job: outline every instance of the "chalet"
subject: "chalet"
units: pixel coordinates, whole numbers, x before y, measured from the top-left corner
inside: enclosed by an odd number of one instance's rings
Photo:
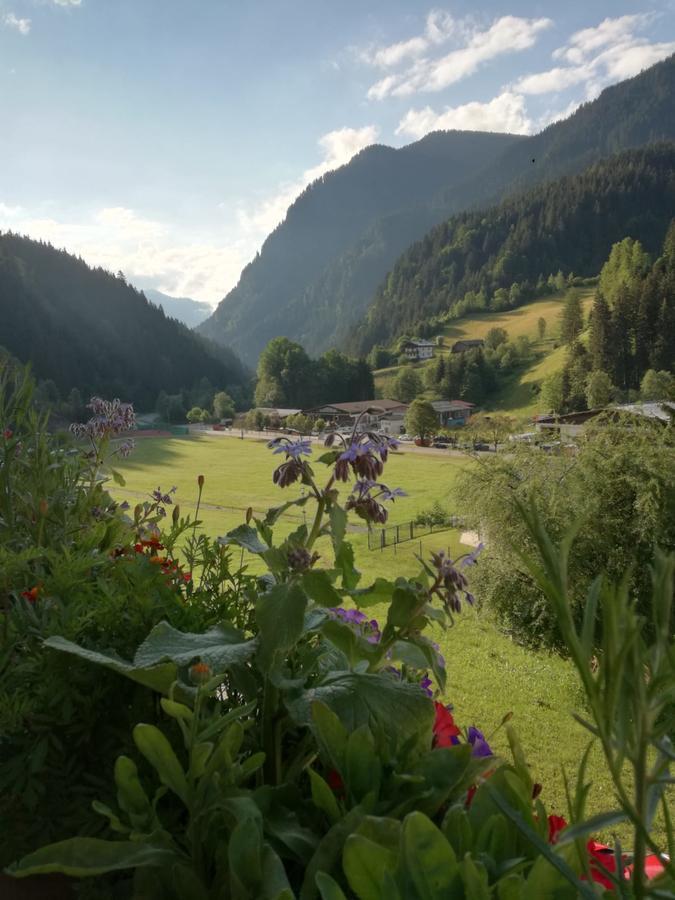
[[[401,345],[401,349],[405,354],[408,359],[415,360],[423,360],[432,358],[434,354],[434,343],[428,340],[414,339],[405,342]]]
[[[482,348],[484,345],[484,339],[466,339],[457,341],[451,346],[451,352],[454,354],[466,352],[470,350]]]
[[[396,399],[374,399],[369,400],[327,404],[303,410],[303,414],[314,419],[323,419],[334,427],[352,426],[357,417],[362,416],[361,425],[366,428],[371,427],[379,427],[384,424],[385,420],[403,422],[408,405]]]
[[[432,401],[432,406],[437,414],[439,419],[439,423],[441,427],[452,427],[465,425],[475,409],[475,405],[461,400],[442,400],[438,401]]]

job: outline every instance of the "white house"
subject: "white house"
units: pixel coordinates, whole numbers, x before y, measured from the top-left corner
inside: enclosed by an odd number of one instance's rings
[[[420,339],[413,339],[405,342],[402,346],[402,350],[408,359],[415,360],[423,360],[432,358],[434,354],[434,344],[432,341]]]

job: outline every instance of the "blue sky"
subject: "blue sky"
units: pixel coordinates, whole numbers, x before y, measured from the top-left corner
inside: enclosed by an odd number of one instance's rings
[[[632,75],[675,51],[675,5],[672,0],[569,0],[565,2],[467,2],[425,3],[414,0],[147,0],[0,0],[0,228],[25,232],[82,254],[88,261],[124,271],[136,284],[215,303],[227,292],[297,193],[312,179],[347,160],[363,146],[376,141],[400,147],[439,127],[533,133],[607,86]]]

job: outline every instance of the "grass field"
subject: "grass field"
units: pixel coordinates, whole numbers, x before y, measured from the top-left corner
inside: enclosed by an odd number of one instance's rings
[[[555,346],[559,337],[559,319],[568,292],[561,293],[533,301],[514,310],[500,312],[476,313],[448,324],[443,330],[444,346],[436,349],[434,353],[449,354],[451,345],[457,340],[485,338],[491,328],[500,327],[507,330],[510,340],[524,335],[531,340],[535,357],[528,367],[504,378],[503,386],[485,405],[486,410],[501,410],[519,419],[528,417],[540,410],[535,388],[549,375],[561,368],[564,362],[565,348]],[[385,397],[392,395],[394,380],[403,367],[395,366],[375,371],[375,383],[378,396]],[[585,314],[589,311],[593,299],[594,287],[572,289],[580,293]],[[545,339],[539,340],[537,326],[538,318],[544,318],[547,324]],[[419,370],[426,368],[429,362],[412,364]]]
[[[449,677],[445,700],[454,703],[457,721],[465,726],[476,724],[490,736],[507,712],[513,712],[512,722],[518,730],[536,780],[544,784],[544,800],[556,812],[565,813],[561,766],[573,772],[587,743],[585,732],[572,720],[571,710],[581,710],[581,700],[574,671],[568,662],[548,653],[529,651],[513,643],[480,611],[468,609],[459,616],[455,627],[437,637],[446,660]],[[133,503],[155,488],[177,486],[176,499],[186,512],[196,497],[198,474],[205,474],[203,521],[209,533],[221,535],[243,521],[244,511],[251,504],[258,512],[291,498],[294,488],[283,491],[272,486],[271,474],[276,461],[263,442],[207,435],[184,438],[156,438],[140,440],[134,453],[121,466],[127,486],[118,494]],[[386,483],[404,488],[410,495],[397,501],[390,514],[391,523],[405,522],[436,499],[452,504],[452,486],[461,467],[472,463],[463,457],[440,457],[411,453],[394,455],[386,468]],[[396,550],[368,551],[366,531],[357,524],[351,527],[349,538],[354,545],[364,584],[379,574],[391,578],[415,573],[419,542],[401,544]],[[594,812],[607,807],[610,785],[597,760],[591,770],[594,782],[590,805]],[[426,555],[430,549],[449,549],[452,554],[460,551],[457,532],[444,532],[425,537],[420,548]],[[490,740],[498,752],[508,753],[504,732],[499,730]],[[285,519],[279,524],[280,531],[298,526],[298,519]],[[330,548],[324,544],[317,549],[329,560]],[[374,613],[386,617],[385,608]]]

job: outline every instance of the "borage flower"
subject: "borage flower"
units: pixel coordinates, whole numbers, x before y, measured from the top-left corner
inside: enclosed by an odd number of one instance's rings
[[[446,556],[441,550],[438,554],[433,553],[431,558],[432,564],[437,572],[436,580],[429,592],[438,595],[449,611],[459,613],[461,609],[461,596],[463,595],[465,601],[472,606],[476,600],[468,590],[468,582],[466,578],[456,567],[452,559]]]
[[[368,642],[374,644],[380,642],[381,634],[379,623],[373,619],[369,620],[366,615],[359,610],[355,609],[346,609],[338,607],[328,609],[328,613],[333,618],[344,622],[350,625],[356,633],[366,638]]]
[[[467,740],[472,747],[472,756],[480,758],[492,756],[494,755],[482,732],[474,726],[470,726],[468,730]]]
[[[405,492],[401,488],[390,489],[385,485],[370,479],[362,479],[355,483],[345,505],[346,510],[353,510],[361,518],[370,523],[374,522],[382,524],[386,524],[388,513],[380,500],[393,502],[396,498],[405,496]]]
[[[292,441],[284,437],[279,437],[270,441],[267,446],[272,449],[274,454],[285,453],[285,461],[273,472],[273,482],[282,488],[286,487],[296,482],[311,477],[311,471],[307,462],[300,458],[305,455],[311,455],[311,448],[309,439],[303,439],[296,441]]]

